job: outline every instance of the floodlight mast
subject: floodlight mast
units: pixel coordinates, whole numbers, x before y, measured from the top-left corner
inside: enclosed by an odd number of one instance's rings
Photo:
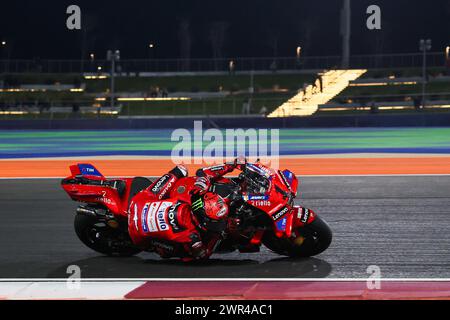
[[[426,85],[427,81],[426,72],[427,65],[426,64],[426,56],[427,52],[431,50],[432,44],[432,43],[431,39],[426,39],[428,40],[421,39],[419,43],[419,47],[423,54],[422,76],[422,104],[421,102],[422,109],[424,109],[426,105]]]
[[[350,49],[351,27],[351,4],[350,0],[344,0],[343,7],[341,11],[341,25],[342,47],[342,68],[346,69],[349,67],[350,53]]]
[[[108,50],[107,53],[107,60],[112,62],[111,63],[111,67],[110,76],[111,80],[110,85],[110,107],[114,109],[115,103],[115,69],[116,61],[120,61],[120,51],[118,50],[117,49],[114,53],[112,50]]]

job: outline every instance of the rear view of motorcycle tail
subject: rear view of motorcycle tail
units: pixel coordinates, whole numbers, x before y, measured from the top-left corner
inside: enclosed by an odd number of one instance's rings
[[[133,244],[129,236],[127,228],[127,216],[128,208],[127,203],[128,199],[133,192],[136,192],[136,187],[142,189],[150,185],[151,181],[145,178],[125,179],[106,179],[92,164],[78,164],[70,167],[72,175],[62,180],[61,184],[72,200],[83,203],[77,208],[74,220],[74,226],[76,234],[82,243],[91,249],[102,254],[113,256],[128,256],[135,255],[143,250]]]

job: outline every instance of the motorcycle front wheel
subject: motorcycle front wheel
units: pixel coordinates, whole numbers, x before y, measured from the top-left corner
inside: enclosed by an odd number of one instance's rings
[[[328,248],[332,240],[332,231],[326,222],[318,216],[313,222],[303,227],[293,230],[291,238],[277,238],[273,232],[266,232],[263,239],[263,244],[268,248],[278,254],[293,257],[308,257],[320,254]]]
[[[74,222],[75,231],[79,239],[89,248],[99,253],[111,256],[120,256],[125,257],[134,255],[142,251],[142,250],[133,245],[127,233],[120,230],[112,228],[104,222],[100,221],[95,217],[89,216],[82,214],[76,214]]]

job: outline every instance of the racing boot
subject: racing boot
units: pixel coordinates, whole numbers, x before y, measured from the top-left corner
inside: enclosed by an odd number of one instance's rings
[[[208,257],[208,251],[198,235],[194,233],[191,237],[192,241],[190,245],[190,251],[193,258],[197,260],[204,259]]]

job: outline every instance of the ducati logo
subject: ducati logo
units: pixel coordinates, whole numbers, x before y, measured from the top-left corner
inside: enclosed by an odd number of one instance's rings
[[[162,185],[166,182],[169,177],[168,175],[165,175],[159,179],[151,190],[152,190],[153,193],[158,193]]]

